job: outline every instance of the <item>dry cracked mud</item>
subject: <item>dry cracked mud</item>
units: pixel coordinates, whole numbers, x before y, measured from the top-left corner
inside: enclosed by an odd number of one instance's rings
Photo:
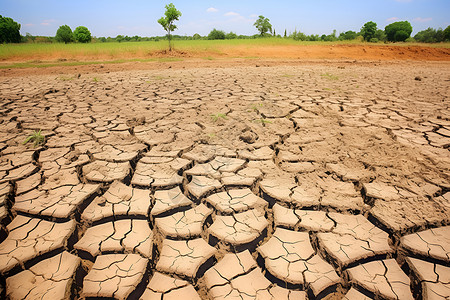
[[[295,65],[245,66],[152,70],[0,78],[0,244],[0,299],[77,299],[88,298],[143,299],[343,299],[450,299],[450,70],[448,62],[322,62]],[[42,130],[46,142],[36,147],[22,143],[33,130]]]

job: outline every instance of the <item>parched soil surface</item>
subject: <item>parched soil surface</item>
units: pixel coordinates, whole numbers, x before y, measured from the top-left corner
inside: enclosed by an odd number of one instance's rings
[[[249,61],[212,65],[165,64],[166,68],[120,71],[98,67],[86,72],[68,68],[61,74],[0,77],[0,222],[0,298],[19,299],[111,298],[126,299],[448,299],[450,295],[450,66],[448,62],[297,62]],[[33,142],[23,143],[34,130],[42,130],[46,143],[34,147]]]

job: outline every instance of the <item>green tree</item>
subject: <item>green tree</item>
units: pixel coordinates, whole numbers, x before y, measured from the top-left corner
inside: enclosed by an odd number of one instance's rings
[[[73,33],[71,29],[68,25],[63,25],[58,28],[58,29],[55,37],[58,42],[63,42],[66,44],[73,41],[74,38]]]
[[[386,41],[386,35],[384,30],[379,29],[375,32],[374,37],[375,38],[379,41],[384,41],[382,42]]]
[[[287,36],[287,30],[285,28],[284,35],[285,39]]]
[[[395,42],[402,42],[409,38],[413,30],[411,24],[407,21],[403,21],[399,22],[395,22],[386,26],[385,29],[386,36],[388,41]]]
[[[306,41],[307,37],[305,34],[299,31],[295,30],[290,36],[291,37],[295,40],[298,41]]]
[[[214,28],[208,35],[208,40],[224,40],[226,36],[224,31],[218,30],[217,30]]]
[[[369,41],[374,37],[377,30],[377,25],[375,22],[371,21],[364,24],[361,30],[361,34],[363,37],[365,41]]]
[[[200,34],[197,33],[193,35],[193,39],[196,40],[202,39],[201,38]]]
[[[264,17],[265,16],[260,15],[258,19],[254,24],[254,25],[260,33],[261,36],[263,36],[268,32],[272,32],[272,26],[269,19]]]
[[[339,38],[339,40],[352,40],[356,39],[357,35],[357,33],[353,31],[346,31],[348,32],[344,32],[340,33]]]
[[[176,9],[173,3],[171,3],[165,6],[166,10],[164,14],[165,14],[165,17],[161,17],[158,21],[158,22],[164,29],[167,33],[168,34],[169,46],[169,51],[172,51],[172,47],[171,40],[172,40],[171,33],[172,32],[177,29],[177,26],[173,22],[178,21],[181,16],[181,12]]]
[[[20,31],[21,25],[16,22],[12,19],[7,17],[2,17],[0,14],[0,43],[17,43],[21,42],[21,38]]]
[[[446,27],[447,28],[443,30],[443,37],[444,41],[450,41],[450,25]]]
[[[436,42],[436,30],[430,27],[425,30],[423,30],[417,33],[414,37],[415,40],[419,42],[426,43],[432,43]]]
[[[87,27],[82,26],[78,26],[73,33],[75,40],[81,43],[86,43],[90,42],[92,38],[91,35],[91,34]]]
[[[225,39],[237,39],[237,37],[236,33],[232,32],[229,33],[225,35]]]

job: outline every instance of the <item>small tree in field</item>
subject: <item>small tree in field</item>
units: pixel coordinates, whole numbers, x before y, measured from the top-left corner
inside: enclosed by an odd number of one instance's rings
[[[86,27],[82,26],[80,26],[76,28],[73,34],[75,40],[81,43],[86,43],[90,42],[92,38],[91,35],[90,31]]]
[[[264,36],[268,31],[271,32],[272,32],[272,26],[269,19],[264,17],[265,16],[260,15],[258,19],[254,24],[254,25],[260,33],[261,36]]]
[[[374,37],[377,30],[377,25],[375,22],[371,21],[366,23],[365,23],[361,30],[361,33],[364,38],[365,41],[369,41]]]
[[[168,34],[169,46],[169,51],[173,50],[172,49],[171,38],[172,40],[171,32],[177,29],[177,27],[174,23],[174,21],[178,21],[181,16],[181,12],[177,10],[173,4],[174,3],[169,3],[171,4],[166,5],[165,17],[161,17],[158,21],[158,22],[164,29],[167,33]]]
[[[66,44],[73,41],[73,33],[71,29],[68,25],[63,25],[58,28],[58,29],[55,37],[58,42],[63,42]]]

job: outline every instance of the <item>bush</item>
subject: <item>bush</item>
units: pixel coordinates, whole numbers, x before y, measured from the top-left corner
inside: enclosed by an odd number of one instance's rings
[[[208,40],[224,40],[225,38],[225,32],[220,30],[213,29],[208,35]]]
[[[58,29],[55,37],[58,42],[63,42],[66,44],[73,41],[73,33],[71,29],[68,25],[63,25],[58,28]]]
[[[402,21],[400,22],[395,22],[386,26],[385,29],[386,36],[388,41],[395,42],[402,42],[409,38],[412,32],[412,28],[411,24],[407,21]]]
[[[344,32],[340,33],[339,38],[339,40],[352,40],[356,39],[357,35],[357,33],[353,31],[346,31],[348,32]]]
[[[373,43],[377,43],[380,41],[376,38],[371,38],[369,42]]]
[[[317,35],[313,35],[307,36],[307,41],[320,41],[320,39],[319,35],[315,34]]]
[[[193,39],[196,40],[202,39],[201,38],[200,34],[197,33],[193,35]]]
[[[305,41],[307,40],[307,36],[303,33],[299,31],[295,30],[290,36],[292,38],[297,41]]]
[[[21,41],[20,29],[21,25],[16,22],[12,19],[7,17],[2,17],[0,14],[0,44],[3,43],[20,43]]]
[[[436,42],[436,30],[430,27],[430,28],[427,29],[419,32],[414,36],[414,39],[419,42],[426,43],[432,43]]]
[[[384,31],[380,29],[376,31],[374,35],[374,38],[378,39],[380,41],[384,41],[382,42],[386,41],[386,35]]]
[[[77,41],[81,43],[86,43],[90,42],[92,38],[91,35],[90,31],[86,27],[82,26],[80,26],[76,28],[73,34],[76,41]]]
[[[237,39],[237,37],[238,37],[235,33],[231,32],[227,34],[226,33],[225,39]]]

